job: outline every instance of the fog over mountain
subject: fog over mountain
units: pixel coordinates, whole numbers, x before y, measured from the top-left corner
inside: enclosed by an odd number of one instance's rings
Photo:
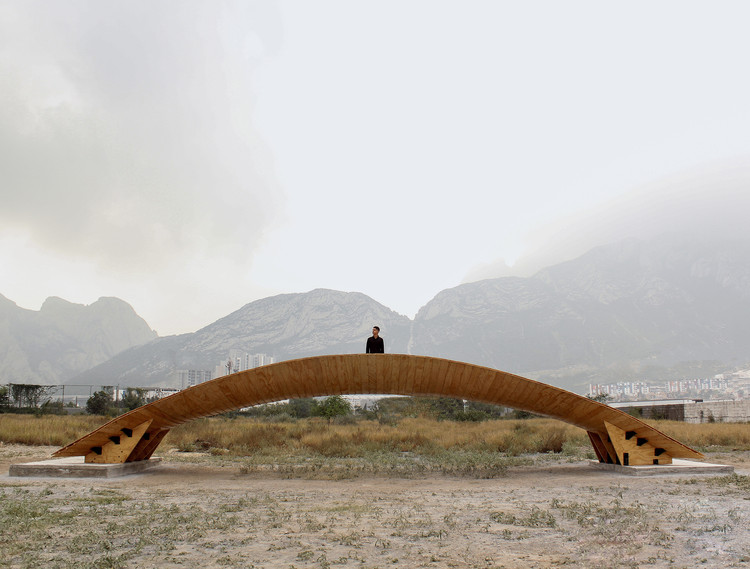
[[[750,163],[745,159],[739,158],[693,168],[634,189],[595,206],[579,210],[574,214],[561,217],[554,222],[530,228],[525,240],[525,253],[509,265],[505,259],[476,266],[464,276],[463,283],[508,276],[528,277],[547,267],[579,257],[594,247],[627,239],[653,240],[665,235],[688,234],[706,241],[749,239],[750,235],[747,228],[750,203]]]
[[[750,47],[748,2],[645,3],[628,8],[604,2],[379,2],[204,1],[3,0],[0,13],[0,291],[23,307],[36,309],[51,295],[86,304],[103,295],[127,299],[160,334],[191,333],[256,299],[322,288],[362,292],[411,319],[432,296],[469,278],[528,277],[546,267],[578,257],[594,246],[628,237],[645,238],[748,210],[735,200],[746,200],[750,149],[750,75],[743,73]],[[505,257],[511,270],[471,270]],[[699,189],[708,211],[694,201]]]
[[[360,349],[372,323],[379,322],[390,351],[445,354],[572,385],[596,378],[678,373],[685,360],[704,370],[742,359],[744,299],[721,279],[741,280],[750,206],[750,75],[743,72],[750,47],[750,3],[741,2],[620,5],[602,2],[380,2],[205,2],[4,0],[0,9],[0,289],[12,302],[0,323],[0,381],[73,381],[102,383],[170,383],[176,369],[212,369],[233,350],[270,353],[278,358]],[[54,303],[36,311],[50,295],[87,305],[102,295],[127,299],[148,322],[144,334],[115,339],[137,321],[65,327],[78,316],[48,322],[36,312],[55,313]],[[661,236],[686,234],[696,239],[682,244]],[[168,336],[154,340],[150,327]]]
[[[194,333],[162,338],[126,351],[74,378],[76,383],[175,386],[175,369],[214,369],[232,350],[273,355],[278,360],[325,354],[362,352],[372,324],[381,325],[388,352],[430,355],[474,363],[513,372],[583,393],[589,382],[710,375],[750,363],[750,241],[719,238],[711,240],[687,235],[668,235],[646,241],[631,239],[598,247],[573,260],[551,266],[530,277],[506,277],[465,284],[443,291],[425,305],[412,322],[363,294],[320,289],[305,293],[280,295],[256,301]]]
[[[750,244],[746,241],[717,239],[710,242],[693,237],[671,235],[647,241],[628,240],[596,248],[576,259],[543,270],[528,278],[508,277],[471,283],[441,292],[415,316],[413,348],[416,352],[473,362],[510,371],[580,391],[590,382],[637,379],[657,379],[693,373],[712,373],[750,362]]]

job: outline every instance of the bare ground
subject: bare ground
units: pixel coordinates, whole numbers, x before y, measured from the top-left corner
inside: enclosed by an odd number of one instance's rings
[[[750,451],[707,454],[707,461],[735,465],[736,473],[727,477],[710,475],[635,477],[590,469],[586,461],[568,462],[556,457],[537,457],[530,466],[510,467],[500,478],[486,479],[434,475],[405,478],[366,475],[336,480],[293,478],[247,473],[240,461],[204,456],[167,455],[162,466],[151,473],[110,480],[9,478],[8,465],[48,457],[54,448],[0,445],[0,567],[359,567],[467,567],[544,568],[564,566],[594,568],[621,567],[715,568],[750,567]]]

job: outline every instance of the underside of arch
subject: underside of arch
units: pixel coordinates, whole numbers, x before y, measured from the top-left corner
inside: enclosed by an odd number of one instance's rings
[[[124,414],[55,452],[56,457],[85,455],[86,462],[113,463],[130,462],[148,459],[172,427],[196,419],[259,404],[294,398],[352,394],[383,394],[418,396],[443,396],[501,405],[548,416],[586,429],[599,462],[629,465],[671,464],[673,458],[703,458],[702,454],[682,444],[647,424],[619,410],[562,389],[516,375],[485,367],[439,358],[398,354],[353,354],[322,356],[285,361],[225,376],[197,385]]]

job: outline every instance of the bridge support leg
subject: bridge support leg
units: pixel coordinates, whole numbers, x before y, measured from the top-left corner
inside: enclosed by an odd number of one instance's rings
[[[599,433],[588,431],[587,433],[594,449],[596,456],[600,463],[614,463],[614,458],[610,456],[605,445],[602,441]]]
[[[672,457],[666,453],[665,449],[656,447],[650,443],[645,437],[638,436],[637,431],[626,431],[605,421],[605,425],[619,464],[627,466],[635,466],[661,464],[661,465],[672,464]]]
[[[134,462],[149,459],[158,446],[169,431],[169,429],[163,429],[150,433],[146,433],[127,459],[127,462]]]
[[[593,446],[598,459],[601,463],[616,464],[620,464],[615,448],[608,433],[588,431],[588,434]]]
[[[109,437],[109,442],[100,447],[93,447],[85,457],[85,463],[100,463],[104,464],[121,463],[126,462],[131,454],[138,444],[143,438],[148,428],[152,421],[149,420],[140,424],[133,429],[125,428],[121,429],[122,434]]]

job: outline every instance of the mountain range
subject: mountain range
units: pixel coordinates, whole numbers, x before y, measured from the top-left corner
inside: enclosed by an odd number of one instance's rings
[[[326,354],[362,352],[373,325],[380,325],[388,352],[432,355],[494,367],[582,393],[590,382],[706,376],[750,363],[750,242],[739,240],[703,240],[673,235],[645,241],[633,239],[599,247],[575,259],[543,269],[530,277],[505,277],[464,284],[440,292],[410,320],[361,293],[318,289],[305,293],[278,295],[256,301],[193,333],[158,338],[125,302],[103,298],[87,308],[50,298],[39,313],[24,310],[0,296],[0,382],[13,381],[26,369],[30,382],[177,387],[174,371],[189,369],[212,370],[233,351],[270,354],[279,360]]]
[[[594,249],[576,259],[544,269],[529,278],[506,277],[467,284],[441,292],[415,316],[413,350],[420,353],[473,362],[525,375],[567,388],[583,388],[586,384],[622,380],[696,377],[743,365],[750,361],[750,243],[738,241],[706,242],[675,236],[648,241],[628,240]]]
[[[82,372],[105,362],[125,349],[144,344],[156,339],[157,335],[142,318],[138,316],[130,305],[116,298],[102,298],[88,306],[71,303],[56,297],[47,298],[39,311],[32,311],[18,307],[15,303],[0,295],[0,383],[58,384],[74,377]]]

